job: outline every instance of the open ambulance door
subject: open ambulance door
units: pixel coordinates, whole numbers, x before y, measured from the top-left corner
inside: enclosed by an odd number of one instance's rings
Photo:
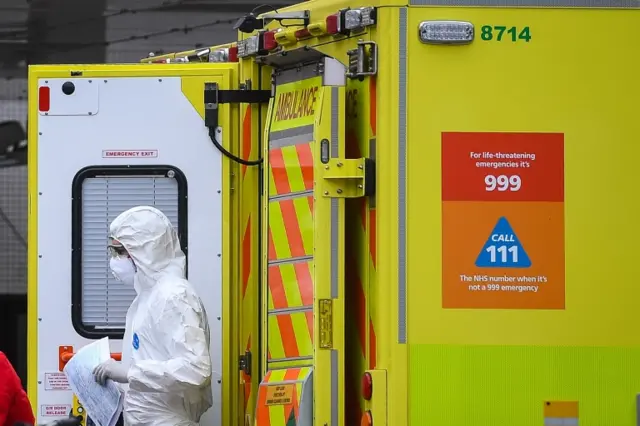
[[[267,165],[264,176],[266,191],[263,227],[266,231],[264,261],[266,265],[262,345],[266,359],[262,364],[264,374],[259,388],[256,412],[256,425],[338,426],[344,424],[344,328],[344,300],[345,294],[344,271],[344,198],[364,195],[365,163],[359,160],[345,160],[344,130],[346,69],[342,63],[313,51],[303,54],[316,54],[315,61],[302,67],[267,61],[274,69],[275,95],[271,102],[268,122],[265,132]],[[281,58],[297,58],[295,53]]]
[[[114,279],[109,270],[107,242],[109,224],[120,212],[137,205],[152,205],[163,211],[177,228],[187,260],[188,278],[203,300],[210,325],[213,372],[212,384],[214,405],[203,417],[202,424],[220,426],[229,415],[232,383],[237,382],[237,359],[230,356],[232,318],[229,307],[231,289],[221,284],[230,282],[230,232],[234,219],[229,179],[231,163],[212,142],[209,129],[205,124],[205,84],[213,85],[218,89],[237,89],[237,64],[203,64],[70,65],[30,67],[29,96],[29,355],[28,363],[29,393],[39,424],[84,412],[74,396],[62,370],[67,360],[82,347],[104,337],[109,337],[112,357],[127,362],[127,355],[146,343],[142,340],[122,341],[127,310],[136,292]],[[217,142],[232,151],[237,145],[238,106],[216,103]]]

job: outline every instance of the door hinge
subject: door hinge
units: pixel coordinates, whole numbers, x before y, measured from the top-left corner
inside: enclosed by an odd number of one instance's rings
[[[366,158],[350,159],[346,159],[330,158],[324,165],[322,189],[323,196],[334,198],[356,198],[366,196],[371,196],[375,194],[375,163],[373,159]]]
[[[355,49],[347,51],[348,59],[348,68],[347,77],[352,78],[357,78],[367,76],[372,76],[377,74],[378,64],[378,56],[377,45],[375,42],[369,41],[359,40]]]
[[[244,355],[240,355],[239,358],[239,369],[249,376],[251,376],[252,355],[250,351],[246,351]]]

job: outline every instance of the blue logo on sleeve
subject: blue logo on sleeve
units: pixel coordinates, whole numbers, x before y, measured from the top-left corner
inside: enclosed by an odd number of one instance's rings
[[[136,350],[140,349],[139,348],[139,338],[137,334],[138,333],[134,333],[133,336],[133,343],[132,341],[133,347]]]

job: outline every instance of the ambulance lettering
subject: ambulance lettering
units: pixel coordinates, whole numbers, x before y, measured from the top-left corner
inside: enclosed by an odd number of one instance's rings
[[[309,116],[313,116],[315,112],[315,105],[317,97],[318,87],[311,87],[303,89],[279,94],[277,102],[277,107],[275,114],[276,121],[281,121],[292,120]]]

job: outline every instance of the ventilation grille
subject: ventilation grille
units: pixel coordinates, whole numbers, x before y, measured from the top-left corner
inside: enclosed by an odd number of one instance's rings
[[[167,216],[174,226],[178,227],[178,185],[176,179],[160,176],[111,176],[89,178],[85,179],[82,184],[82,321],[84,326],[106,329],[123,329],[127,310],[136,295],[134,289],[114,279],[109,268],[109,256],[107,251],[109,224],[121,213],[130,208],[141,205],[150,205],[159,209]]]

